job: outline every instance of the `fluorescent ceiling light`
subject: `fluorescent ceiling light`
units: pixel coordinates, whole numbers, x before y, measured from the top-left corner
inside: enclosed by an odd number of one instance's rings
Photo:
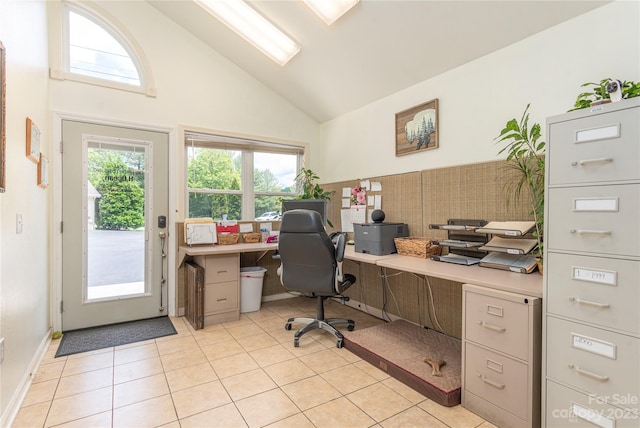
[[[300,51],[300,45],[286,35],[255,10],[242,0],[194,0],[198,4],[234,31],[277,63],[283,66]]]
[[[303,1],[329,26],[354,6],[360,0],[305,0]]]

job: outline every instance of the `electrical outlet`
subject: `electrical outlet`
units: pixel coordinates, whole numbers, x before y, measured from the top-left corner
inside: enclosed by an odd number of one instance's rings
[[[4,343],[5,341],[3,336],[1,339],[0,337],[0,364],[2,364],[4,359]]]

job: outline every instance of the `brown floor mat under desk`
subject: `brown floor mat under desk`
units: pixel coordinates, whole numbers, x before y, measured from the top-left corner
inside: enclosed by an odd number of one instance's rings
[[[351,332],[344,332],[344,344],[345,348],[439,404],[449,407],[461,404],[461,341],[435,331],[426,329],[402,320],[397,321]],[[424,362],[425,357],[434,360],[444,359],[446,364],[441,367],[442,376],[434,376],[430,365]]]

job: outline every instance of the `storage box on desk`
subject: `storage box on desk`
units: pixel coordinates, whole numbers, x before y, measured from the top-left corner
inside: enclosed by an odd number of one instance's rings
[[[239,240],[239,233],[218,233],[217,236],[217,240],[219,245],[224,245],[237,244]]]
[[[249,232],[247,233],[243,233],[242,236],[243,242],[248,243],[258,243],[261,241],[262,233],[260,232]]]
[[[440,255],[441,251],[441,246],[432,244],[430,238],[414,237],[406,237],[402,238],[394,238],[394,242],[399,255],[405,255],[422,258],[427,258],[433,255]]]

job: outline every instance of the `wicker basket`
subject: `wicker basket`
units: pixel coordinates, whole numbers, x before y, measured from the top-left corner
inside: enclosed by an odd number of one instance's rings
[[[262,233],[260,232],[251,232],[249,233],[243,233],[242,236],[243,242],[248,243],[258,243],[261,241]]]
[[[441,251],[441,246],[437,245],[432,245],[429,238],[413,238],[410,237],[406,238],[394,238],[394,240],[398,254],[423,258],[427,258],[433,255],[440,255]]]
[[[238,243],[239,237],[239,233],[225,233],[221,234],[218,234],[217,237],[218,244],[223,245],[227,245],[234,244]]]

